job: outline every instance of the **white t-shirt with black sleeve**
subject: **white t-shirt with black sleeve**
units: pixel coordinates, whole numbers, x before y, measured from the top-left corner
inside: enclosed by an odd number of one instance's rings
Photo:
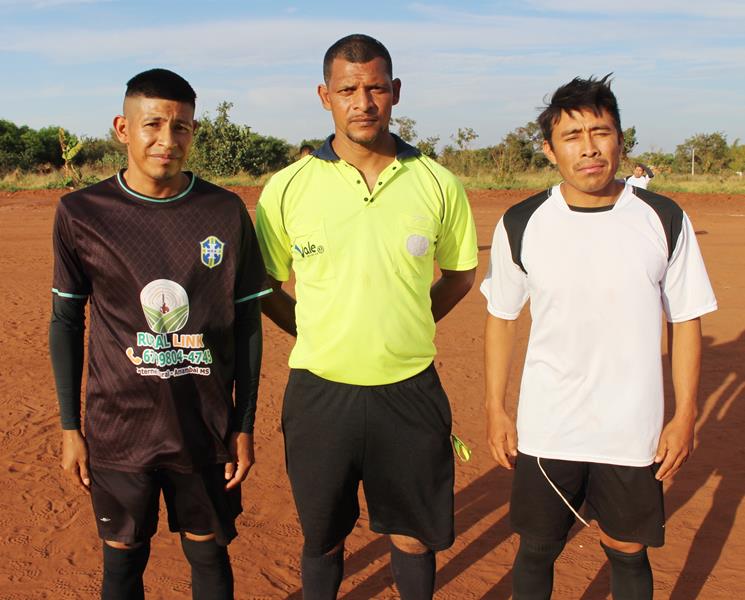
[[[490,314],[506,320],[515,320],[529,298],[532,322],[519,399],[517,423],[519,450],[526,454],[548,458],[645,467],[653,462],[662,426],[664,404],[661,356],[662,314],[672,323],[691,320],[718,308],[690,220],[673,200],[627,184],[614,206],[591,209],[567,206],[558,185],[510,208],[497,225],[492,242],[490,267],[481,286]]]

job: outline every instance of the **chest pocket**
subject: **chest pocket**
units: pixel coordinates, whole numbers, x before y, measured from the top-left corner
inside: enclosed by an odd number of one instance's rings
[[[299,233],[292,238],[292,245],[291,252],[293,260],[293,268],[298,279],[307,282],[327,280],[335,277],[335,270],[333,262],[333,254],[329,246],[325,228],[322,225],[304,233]]]
[[[400,256],[398,266],[398,271],[401,276],[407,279],[417,280],[429,286],[433,276],[433,264],[439,224],[429,217],[421,217],[407,214],[400,222],[398,234],[398,244]]]

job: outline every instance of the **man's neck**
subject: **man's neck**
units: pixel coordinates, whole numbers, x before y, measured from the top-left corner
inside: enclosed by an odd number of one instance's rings
[[[175,176],[165,181],[158,181],[127,169],[123,174],[124,179],[128,187],[135,192],[153,198],[169,198],[177,195],[186,189],[189,184],[189,178],[185,173],[181,172]]]
[[[373,144],[367,145],[358,144],[343,135],[337,133],[332,141],[332,148],[340,158],[356,168],[364,178],[369,191],[372,192],[380,174],[396,158],[396,141],[390,133],[385,133],[378,137]]]
[[[614,180],[600,191],[591,193],[581,191],[563,182],[560,187],[563,198],[568,205],[586,208],[594,208],[611,205],[615,204],[624,188],[624,183]]]
[[[363,171],[380,167],[380,170],[392,162],[396,155],[396,141],[390,133],[381,134],[371,145],[365,145],[354,142],[345,136],[337,133],[332,141],[332,146],[337,155],[345,161]]]

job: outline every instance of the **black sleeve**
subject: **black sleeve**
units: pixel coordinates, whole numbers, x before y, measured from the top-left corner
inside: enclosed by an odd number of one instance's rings
[[[52,314],[49,333],[49,344],[51,361],[54,373],[62,430],[81,429],[80,413],[80,400],[84,353],[85,307],[86,299],[65,298],[52,294]]]
[[[262,333],[260,300],[254,299],[235,304],[235,323],[234,327],[235,345],[235,404],[232,422],[232,428],[234,432],[253,433],[256,409],[262,354]]]
[[[644,165],[642,165],[647,175],[650,179],[653,178],[654,178],[654,174],[652,170],[648,166]]]

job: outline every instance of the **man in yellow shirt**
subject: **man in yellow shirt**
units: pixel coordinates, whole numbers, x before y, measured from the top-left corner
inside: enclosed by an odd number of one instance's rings
[[[265,187],[257,209],[257,233],[275,293],[264,303],[264,312],[285,331],[298,337],[289,362],[292,369],[285,395],[283,421],[288,471],[305,539],[301,566],[305,600],[335,598],[343,573],[343,546],[359,515],[357,488],[362,480],[373,531],[390,535],[394,578],[404,600],[433,597],[436,552],[453,543],[453,456],[450,444],[451,415],[448,401],[433,365],[435,322],[449,312],[473,285],[477,256],[475,227],[464,189],[452,174],[388,131],[392,106],[398,103],[401,81],[393,78],[390,53],[375,39],[360,34],[344,37],[329,48],[324,59],[324,81],[317,89],[324,108],[332,113],[336,132],[316,151],[276,174]],[[280,288],[293,270],[296,282],[294,299]],[[435,260],[443,274],[433,286]]]

